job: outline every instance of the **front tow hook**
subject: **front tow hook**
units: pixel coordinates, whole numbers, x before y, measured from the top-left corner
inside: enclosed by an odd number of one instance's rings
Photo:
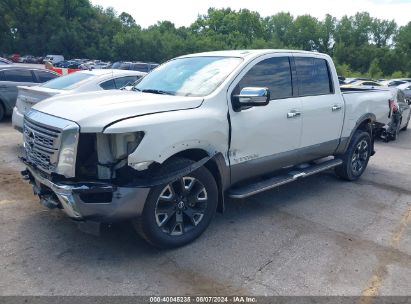
[[[59,208],[59,204],[54,200],[51,194],[47,194],[49,195],[43,195],[39,196],[40,198],[40,203],[44,206],[50,209],[54,209]]]
[[[30,174],[28,170],[27,169],[20,172],[20,173],[22,176],[24,180],[30,180]]]

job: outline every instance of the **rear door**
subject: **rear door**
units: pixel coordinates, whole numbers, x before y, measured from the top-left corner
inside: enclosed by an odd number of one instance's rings
[[[301,148],[311,148],[311,152],[318,155],[320,157],[332,154],[338,145],[341,134],[341,130],[344,116],[344,103],[341,95],[335,92],[330,65],[324,58],[303,54],[294,55],[294,59],[297,76],[298,86],[298,94],[301,98],[302,106],[302,125]]]
[[[0,93],[5,102],[5,105],[8,111],[11,111],[15,104],[17,97],[18,89],[16,87],[22,85],[27,86],[31,86],[36,85],[36,81],[34,75],[31,70],[25,69],[6,69],[8,70],[3,70],[2,75],[2,80],[4,80],[0,82]]]

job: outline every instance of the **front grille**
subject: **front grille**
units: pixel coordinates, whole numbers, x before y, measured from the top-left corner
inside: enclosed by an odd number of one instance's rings
[[[61,140],[61,131],[48,126],[47,127],[25,117],[23,130],[24,144],[27,160],[34,164],[40,169],[48,173],[54,172],[56,168],[59,152]]]

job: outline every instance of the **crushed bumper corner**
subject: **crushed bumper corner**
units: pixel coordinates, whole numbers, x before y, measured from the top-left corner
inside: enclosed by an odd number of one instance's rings
[[[75,220],[82,221],[111,222],[129,218],[137,217],[142,213],[150,188],[120,187],[106,183],[96,182],[53,182],[44,174],[26,163],[26,170],[22,171],[23,178],[28,180],[32,184],[34,193],[39,196],[41,204],[49,208],[60,208],[71,218]]]

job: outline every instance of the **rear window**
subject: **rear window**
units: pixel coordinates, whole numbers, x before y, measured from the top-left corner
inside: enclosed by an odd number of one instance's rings
[[[105,90],[111,90],[116,89],[116,86],[113,79],[106,81],[100,84],[101,85],[99,86]]]
[[[53,89],[66,90],[75,85],[93,76],[92,74],[82,73],[76,72],[68,75],[56,78],[42,85],[43,87]]]
[[[45,71],[35,71],[35,73],[37,77],[39,82],[42,83],[49,81],[49,80],[57,78],[58,76],[53,73],[52,73]]]
[[[127,85],[133,84],[139,77],[135,76],[124,76],[126,77],[121,77],[114,80],[115,82],[116,87],[119,89]]]
[[[333,88],[329,70],[326,60],[317,58],[307,57],[295,57],[295,61],[298,78],[299,95],[304,96],[323,95],[333,93]]]
[[[33,78],[33,76],[31,70],[18,69],[16,70],[4,70],[3,72],[3,76],[5,81],[16,82],[27,82],[31,83],[35,82]]]

